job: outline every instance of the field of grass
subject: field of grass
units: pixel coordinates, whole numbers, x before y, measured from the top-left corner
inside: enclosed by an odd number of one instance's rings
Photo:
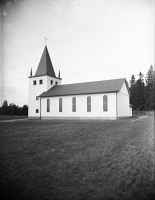
[[[133,118],[115,121],[87,120],[82,121],[68,120],[24,120],[12,122],[0,122],[0,175],[1,199],[32,200],[40,199],[59,200],[109,200],[134,199],[139,200],[154,199],[155,196],[154,187],[154,116],[150,116],[139,120]]]

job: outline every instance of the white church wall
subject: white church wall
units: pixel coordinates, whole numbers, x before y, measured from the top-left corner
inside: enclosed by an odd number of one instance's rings
[[[36,117],[38,116],[39,118],[40,114],[40,99],[36,100],[36,97],[40,95],[42,93],[48,90],[52,87],[54,86],[56,81],[58,82],[58,85],[61,84],[61,80],[59,79],[58,79],[45,75],[46,76],[41,76],[29,78],[29,111],[28,113],[29,117]],[[36,113],[36,109],[38,109],[39,111],[39,113]],[[42,80],[42,84],[39,83],[39,80]],[[33,81],[36,81],[36,85],[33,84]],[[51,80],[53,80],[53,84],[51,86]]]
[[[118,110],[117,108],[118,112],[118,117],[126,117],[130,116],[130,112],[129,107],[130,109],[129,104],[130,106],[129,101],[129,94],[125,84],[125,82],[122,86],[121,90],[117,93],[117,104]]]
[[[53,77],[47,76],[47,90],[48,90],[55,85],[56,85],[56,82],[59,83],[57,85],[61,85],[61,80]],[[51,81],[53,81],[53,84],[51,84]]]
[[[29,78],[29,116],[38,116],[39,118],[39,113],[36,113],[36,109],[40,109],[40,105],[39,100],[40,99],[36,100],[36,96],[39,96],[42,92],[46,91],[47,87],[47,77],[45,76],[40,76],[42,77],[38,76],[40,77],[35,77]],[[41,84],[39,84],[39,80],[41,80],[44,82]],[[33,84],[33,81],[36,81],[36,85]]]
[[[108,93],[104,94],[94,94],[86,95],[62,96],[56,97],[42,98],[41,101],[41,116],[46,118],[55,117],[92,117],[111,118],[116,119],[116,93]],[[103,95],[107,95],[108,97],[108,111],[103,111]],[[91,112],[87,112],[87,97],[90,96],[91,98]],[[72,98],[75,97],[76,97],[76,112],[72,112]],[[62,98],[62,112],[59,112],[59,98]],[[50,99],[50,112],[47,112],[47,99]]]
[[[124,82],[120,90],[120,93],[127,95],[129,95],[125,82]]]

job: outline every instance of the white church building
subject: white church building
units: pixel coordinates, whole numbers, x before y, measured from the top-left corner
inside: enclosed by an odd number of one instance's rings
[[[42,119],[47,118],[90,118],[113,119],[118,119],[122,117],[132,117],[132,108],[130,104],[130,92],[125,78],[109,80],[104,80],[100,81],[79,83],[61,85],[60,70],[57,78],[54,71],[54,70],[48,51],[47,47],[45,46],[43,53],[36,72],[34,76],[32,76],[32,69],[29,79],[29,107],[28,118],[38,118]]]

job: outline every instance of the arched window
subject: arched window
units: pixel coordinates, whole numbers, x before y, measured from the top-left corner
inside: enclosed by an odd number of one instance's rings
[[[89,95],[87,98],[87,112],[91,112],[91,97]]]
[[[59,112],[62,112],[62,98],[59,98]]]
[[[47,112],[50,112],[50,99],[47,99]]]
[[[76,112],[76,98],[74,96],[72,99],[72,112]]]
[[[108,111],[108,99],[107,95],[104,95],[103,98],[103,111]]]

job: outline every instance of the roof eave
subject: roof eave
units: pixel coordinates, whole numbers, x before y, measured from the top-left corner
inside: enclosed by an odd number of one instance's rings
[[[33,78],[43,76],[47,76],[61,80],[62,80],[62,78],[56,77],[51,76],[46,74],[41,75],[30,76],[27,78]]]
[[[63,96],[67,96],[80,95],[84,95],[88,94],[86,95],[96,94],[100,94],[104,93],[102,94],[107,93],[116,93],[120,91],[118,90],[116,91],[111,91],[101,92],[87,93],[81,93],[75,94],[77,93],[72,94],[68,94],[54,95],[49,95],[45,96],[47,95],[42,95],[43,93],[37,97],[45,98],[48,97],[54,97]]]
[[[131,95],[130,90],[127,83],[127,80],[125,78],[125,82],[129,95],[130,97]]]

